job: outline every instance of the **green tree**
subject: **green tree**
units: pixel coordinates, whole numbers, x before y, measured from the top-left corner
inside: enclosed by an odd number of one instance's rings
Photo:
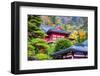
[[[35,49],[35,53],[34,57],[39,60],[52,59],[52,58],[49,54],[50,50],[51,51],[50,47],[47,42],[42,39],[38,38],[36,38],[32,39],[29,43],[31,45],[36,48],[33,49]]]
[[[46,36],[45,32],[39,28],[42,22],[42,18],[41,20],[40,16],[34,15],[29,15],[28,18],[28,39],[31,40],[31,38],[38,38],[36,37],[41,38],[42,38]]]
[[[73,45],[73,44],[70,40],[62,38],[63,39],[59,39],[56,43],[55,47],[55,51],[59,51],[59,50],[67,48]]]
[[[48,47],[47,44],[42,38],[44,38],[46,35],[44,31],[40,29],[40,24],[41,26],[42,21],[41,17],[37,15],[28,15],[28,58],[35,58],[36,54],[42,52],[46,53],[44,52],[46,52]]]
[[[35,38],[31,40],[30,44],[35,47],[36,53],[36,54],[39,53],[48,53],[48,52],[50,49],[50,47],[47,42],[42,39],[38,38]]]

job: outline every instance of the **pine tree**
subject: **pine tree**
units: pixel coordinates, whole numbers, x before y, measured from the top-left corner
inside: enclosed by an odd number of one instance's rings
[[[41,18],[39,17],[41,16],[33,15],[29,15],[28,18],[28,39],[30,40],[32,38],[42,38],[46,36],[45,32],[39,28],[42,22]]]
[[[49,47],[45,41],[43,39],[46,35],[46,33],[42,30],[40,28],[41,22],[42,24],[42,18],[41,20],[40,16],[34,15],[29,15],[28,18],[28,59],[30,60],[34,59],[32,60],[37,59],[38,59],[37,53],[39,55],[40,54],[41,55],[40,53],[44,54],[42,55],[47,54],[46,53]],[[43,58],[45,59],[44,56]]]

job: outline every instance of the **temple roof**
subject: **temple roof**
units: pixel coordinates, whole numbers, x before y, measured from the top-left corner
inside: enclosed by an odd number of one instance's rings
[[[70,32],[66,32],[62,30],[51,29],[47,31],[48,34],[53,33],[57,33],[61,34],[70,35]]]
[[[49,34],[52,33],[58,33],[63,34],[70,35],[71,32],[67,32],[63,30],[59,30],[51,26],[47,25],[48,26],[44,25],[41,25],[40,28],[45,32]]]
[[[55,29],[54,28],[48,25],[41,25],[40,28],[45,32],[46,32],[51,29]]]
[[[60,49],[62,50],[58,51],[57,52],[52,54],[54,56],[55,56],[67,53],[71,51],[76,52],[80,52],[87,53],[88,49],[88,45],[87,47],[88,43],[87,45],[87,40],[83,42],[82,45],[78,46],[80,45],[77,45],[77,44],[65,49]]]

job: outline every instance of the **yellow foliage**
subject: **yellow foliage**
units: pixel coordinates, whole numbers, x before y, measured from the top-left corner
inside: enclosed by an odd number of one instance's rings
[[[76,40],[78,36],[78,32],[76,31],[75,31],[68,37]]]
[[[79,31],[80,40],[81,39],[85,39],[86,37],[86,32],[84,31]]]
[[[73,41],[74,43],[79,39],[81,41],[85,40],[87,36],[86,33],[88,32],[84,31],[73,31],[71,35],[68,37],[75,40]]]

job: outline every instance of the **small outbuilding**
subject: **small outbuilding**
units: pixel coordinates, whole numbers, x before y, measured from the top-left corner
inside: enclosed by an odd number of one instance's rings
[[[78,58],[78,59],[81,58],[88,58],[88,47],[87,40],[82,43],[80,44],[77,44],[68,48],[64,49],[62,49],[58,51],[57,52],[52,54],[52,55],[54,58],[55,59],[70,59],[75,58],[73,59]]]

